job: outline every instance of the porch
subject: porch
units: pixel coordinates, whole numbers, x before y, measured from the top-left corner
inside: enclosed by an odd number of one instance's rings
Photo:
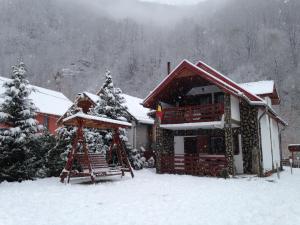
[[[171,124],[188,123],[207,122],[216,121],[220,121],[222,118],[223,113],[224,115],[224,104],[222,103],[216,103],[214,104],[196,105],[192,106],[174,107],[164,108],[163,111],[163,117],[161,123],[164,124]]]
[[[163,154],[160,159],[161,161],[161,172],[163,173],[180,174],[184,174],[200,176],[222,176],[222,172],[226,169],[227,164],[226,160],[225,155],[212,155],[190,154]]]

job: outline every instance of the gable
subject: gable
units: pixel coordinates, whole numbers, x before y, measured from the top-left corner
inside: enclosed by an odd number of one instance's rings
[[[162,101],[166,99],[165,95],[166,96],[173,92],[177,92],[178,96],[190,90],[194,87],[208,85],[215,85],[221,90],[226,93],[237,96],[241,96],[241,93],[251,100],[258,101],[262,101],[262,99],[255,95],[245,90],[240,87],[234,82],[224,76],[219,74],[208,67],[200,65],[200,67],[193,64],[186,60],[183,60],[144,100],[143,105],[150,108],[155,109],[158,101]],[[174,82],[180,84],[179,86],[174,85]],[[201,84],[199,83],[199,79],[203,80]],[[213,73],[211,75],[210,71]]]

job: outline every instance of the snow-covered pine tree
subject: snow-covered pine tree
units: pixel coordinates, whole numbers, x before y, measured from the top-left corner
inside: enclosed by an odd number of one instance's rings
[[[98,93],[99,99],[97,102],[95,107],[91,109],[89,113],[92,115],[113,119],[125,121],[128,121],[130,117],[127,112],[127,108],[124,103],[125,103],[125,99],[122,95],[122,92],[120,88],[115,88],[113,82],[112,77],[110,71],[106,71],[105,77],[105,81]],[[132,152],[132,148],[128,144],[128,140],[126,132],[126,129],[120,129],[120,137],[123,142],[127,152],[130,161],[132,165],[135,169],[140,169],[141,167],[135,165],[142,165],[142,162],[137,162],[141,158],[134,157],[136,153]],[[104,148],[108,151],[112,139],[112,135],[111,131],[106,131],[104,134]]]
[[[100,90],[98,93],[99,99],[96,106],[91,110],[91,114],[99,116],[118,120],[122,120],[127,121],[128,118],[127,107],[124,105],[125,101],[124,97],[122,96],[122,92],[120,88],[115,88],[113,82],[112,77],[110,71],[106,71],[105,77],[105,81]]]
[[[35,119],[37,109],[29,98],[32,89],[29,84],[29,81],[25,78],[26,70],[24,63],[21,62],[17,65],[12,67],[12,73],[11,77],[12,79],[4,83],[5,91],[3,95],[4,101],[0,106],[0,123],[7,125],[8,128],[0,130],[0,180],[16,181],[17,180],[31,179],[34,175],[35,171],[31,164],[34,154],[28,146],[38,131],[39,131],[37,122]]]

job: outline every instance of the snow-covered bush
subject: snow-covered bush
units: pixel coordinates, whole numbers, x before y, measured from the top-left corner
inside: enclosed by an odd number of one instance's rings
[[[150,157],[146,162],[146,158],[145,160],[144,165],[145,168],[154,168],[155,166],[155,159],[152,157]]]
[[[140,169],[142,169],[144,166],[145,159],[141,156],[141,151],[137,149],[132,149],[129,153],[129,159],[131,162],[132,167],[137,170]]]
[[[48,150],[46,157],[46,161],[47,175],[50,176],[59,176],[59,175],[64,167],[67,160],[67,156],[69,152],[72,148],[72,140],[74,139],[76,131],[76,128],[70,127],[59,127],[56,131],[56,137],[55,146],[54,146]]]

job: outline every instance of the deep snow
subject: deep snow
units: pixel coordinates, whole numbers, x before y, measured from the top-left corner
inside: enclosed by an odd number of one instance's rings
[[[0,225],[56,225],[61,224],[84,225],[117,224],[132,225],[137,224],[162,225],[175,224],[186,225],[211,224],[215,225],[224,224],[263,225],[300,224],[300,169],[294,169],[294,175],[289,174],[289,167],[283,172],[279,181],[276,176],[265,178],[248,177],[229,179],[198,177],[179,175],[156,175],[153,170],[136,171],[134,180],[128,176],[119,181],[86,185],[72,184],[67,185],[59,183],[58,178],[50,178],[19,183],[9,183],[5,182],[0,184]]]

